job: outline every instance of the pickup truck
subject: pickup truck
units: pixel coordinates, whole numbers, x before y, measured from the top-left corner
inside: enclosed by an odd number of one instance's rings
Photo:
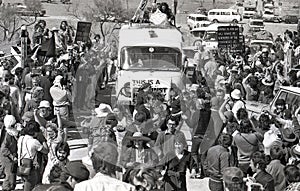
[[[255,117],[259,117],[262,112],[264,111],[268,111],[272,114],[275,109],[275,104],[278,99],[282,99],[285,100],[287,109],[291,109],[295,107],[298,108],[300,105],[300,88],[298,87],[296,87],[282,86],[272,101],[268,104],[264,104],[259,102],[253,101],[245,101],[246,105],[246,108],[248,112],[250,117],[254,116]]]

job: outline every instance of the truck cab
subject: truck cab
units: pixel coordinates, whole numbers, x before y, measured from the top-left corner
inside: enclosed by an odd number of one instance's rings
[[[294,107],[298,108],[300,105],[300,88],[298,87],[296,87],[282,86],[272,101],[268,104],[264,104],[259,102],[253,101],[245,101],[246,105],[246,108],[248,112],[250,117],[252,116],[259,117],[262,112],[265,111],[265,110],[271,112],[272,114],[275,109],[275,104],[278,99],[282,99],[285,100],[286,104],[286,108],[290,109]]]

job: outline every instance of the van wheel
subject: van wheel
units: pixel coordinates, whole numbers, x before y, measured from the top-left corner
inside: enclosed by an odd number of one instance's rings
[[[193,42],[193,46],[199,46],[197,45],[202,44],[202,40],[196,40]]]
[[[213,23],[218,23],[218,21],[219,20],[215,19],[214,18]]]
[[[237,23],[239,22],[235,19],[231,22],[236,23]]]

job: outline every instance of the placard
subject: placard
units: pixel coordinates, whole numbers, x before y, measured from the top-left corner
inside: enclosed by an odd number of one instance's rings
[[[77,28],[76,33],[75,42],[81,41],[82,42],[88,42],[89,40],[91,28],[92,23],[88,22],[81,22],[81,21],[77,23]]]
[[[219,49],[223,49],[228,50],[233,53],[236,52],[243,52],[244,50],[244,39],[243,35],[240,34],[240,30],[239,26],[220,26],[219,25],[217,34],[218,46]]]

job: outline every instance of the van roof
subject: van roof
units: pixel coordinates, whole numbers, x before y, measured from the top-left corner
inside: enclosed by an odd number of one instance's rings
[[[150,24],[128,24],[130,25],[125,25],[120,29],[119,34],[119,47],[130,46],[153,46],[172,47],[181,49],[181,46],[183,41],[182,34],[176,27],[172,26],[158,26]]]
[[[212,24],[208,26],[206,30],[209,31],[217,31],[219,26],[239,26],[240,28],[240,25],[239,24],[235,25],[234,25],[230,23],[212,23]]]
[[[212,9],[210,10],[209,11],[209,12],[213,12],[226,11],[239,12],[235,9]]]
[[[281,86],[280,89],[282,89],[292,92],[299,94],[300,94],[300,88],[298,87],[285,86]]]
[[[203,14],[193,13],[191,14],[187,15],[189,16],[196,17],[207,17],[207,16]]]

